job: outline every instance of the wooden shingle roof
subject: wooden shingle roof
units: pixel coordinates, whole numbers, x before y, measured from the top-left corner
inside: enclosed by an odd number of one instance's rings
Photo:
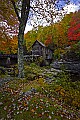
[[[33,43],[32,48],[37,41],[41,46],[46,47],[43,43],[37,40]]]

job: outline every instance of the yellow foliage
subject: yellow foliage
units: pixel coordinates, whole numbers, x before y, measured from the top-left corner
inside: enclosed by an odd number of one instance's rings
[[[39,78],[38,81],[38,82],[40,85],[44,85],[44,79],[43,78]]]
[[[63,87],[59,86],[54,90],[57,92],[59,92],[62,88]]]
[[[63,87],[62,86],[58,86],[55,90],[57,92],[61,95],[64,96],[65,95],[65,91]]]
[[[33,109],[31,109],[31,112],[34,113],[36,111]]]

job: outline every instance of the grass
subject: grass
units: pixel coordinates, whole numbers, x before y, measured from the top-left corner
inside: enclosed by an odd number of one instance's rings
[[[49,84],[44,82],[44,78],[42,77],[37,78],[32,81],[33,80],[28,80],[27,77],[24,79],[15,79],[5,83],[0,89],[0,120],[51,120],[49,119],[54,120],[79,120],[80,104],[79,105],[80,97],[80,81],[73,82],[69,81],[69,76],[63,72],[59,74],[58,75],[53,82]],[[36,93],[34,93],[28,96],[26,96],[22,93],[24,93],[31,90],[31,88],[35,88],[36,89]],[[27,69],[30,70],[31,69],[31,73],[35,74],[34,73],[34,65],[30,65],[28,69],[28,66],[26,66],[26,73],[30,73],[30,71],[27,71]],[[46,69],[44,68],[39,68],[38,65],[35,69],[36,73],[38,74],[39,70],[43,72]]]

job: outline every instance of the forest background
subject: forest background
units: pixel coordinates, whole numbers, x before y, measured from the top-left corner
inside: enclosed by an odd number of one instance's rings
[[[31,47],[35,40],[38,40],[45,44],[45,45],[54,51],[54,57],[57,58],[55,57],[59,58],[61,54],[65,54],[67,49],[65,48],[70,48],[70,50],[74,51],[75,49],[75,51],[79,57],[80,55],[80,10],[77,11],[73,13],[72,12],[68,14],[65,15],[62,20],[60,20],[55,23],[48,26],[39,26],[34,28],[30,31],[27,32],[24,37],[25,38],[24,43],[24,49],[25,47],[28,51],[31,50]],[[8,36],[7,41],[5,37],[2,39],[1,37],[0,45],[1,43],[0,52],[2,54],[17,54],[18,45],[17,32],[16,32],[13,34],[15,35],[9,38]],[[4,30],[4,27],[3,28]]]

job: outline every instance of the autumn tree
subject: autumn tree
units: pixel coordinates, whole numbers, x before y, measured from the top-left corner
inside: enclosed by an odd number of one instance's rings
[[[24,36],[24,38],[26,42],[27,49],[29,52],[30,48],[34,42],[36,39],[37,41],[37,32],[34,30],[30,30],[32,31],[28,31]]]
[[[68,38],[70,43],[73,44],[71,43],[75,43],[79,41],[80,41],[80,10],[76,12],[75,12],[72,17],[70,23],[70,25],[68,31]]]
[[[0,46],[8,42],[9,44],[10,39],[11,41],[12,36],[16,35],[18,32],[18,20],[16,15],[13,9],[13,7],[11,3],[10,5],[10,1],[6,0],[1,0],[0,3]]]
[[[8,43],[8,46],[7,47],[9,52],[7,53],[10,54],[17,54],[18,43],[18,39],[16,35],[12,37],[11,40],[7,41],[9,42],[5,44],[7,45]]]
[[[17,36],[13,36],[11,39],[9,38],[6,40],[1,40],[0,43],[1,47],[0,45],[0,53],[7,54],[13,54],[17,53],[18,43],[18,41]]]

